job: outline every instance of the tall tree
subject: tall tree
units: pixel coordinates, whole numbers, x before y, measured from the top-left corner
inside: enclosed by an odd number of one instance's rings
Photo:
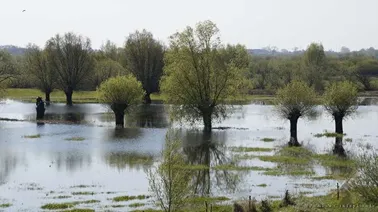
[[[343,119],[349,116],[355,112],[358,106],[358,91],[356,85],[348,81],[344,81],[340,82],[336,82],[327,87],[323,97],[324,101],[324,106],[327,112],[334,118],[335,122],[335,132],[341,136],[336,136],[336,141],[334,149],[334,153],[341,156],[345,156],[345,151],[343,147],[342,141],[343,129]]]
[[[175,107],[176,117],[185,119],[192,122],[203,120],[205,132],[210,132],[212,128],[212,118],[224,118],[227,114],[225,103],[226,98],[236,95],[242,81],[242,73],[244,70],[237,68],[235,61],[239,58],[226,59],[230,55],[225,53],[224,49],[218,36],[219,31],[215,24],[210,21],[206,21],[198,23],[195,29],[188,27],[183,32],[172,35],[170,39],[170,49],[165,55],[165,62],[164,75],[162,81],[162,91],[168,96],[167,101],[174,104],[182,106]]]
[[[26,57],[26,63],[27,69],[31,75],[32,75],[36,78],[38,82],[37,85],[40,90],[45,93],[45,100],[48,104],[50,101],[50,93],[53,91],[56,77],[56,73],[51,67],[48,62],[48,58],[47,53],[46,51],[42,50],[37,46],[32,44],[30,44],[27,49],[25,57]]]
[[[93,68],[94,62],[91,56],[91,52],[92,52],[90,39],[71,33],[67,33],[62,36],[59,34],[47,41],[46,48],[47,53],[48,51],[48,60],[52,68],[56,71],[57,75],[57,82],[60,87],[64,92],[66,96],[66,105],[72,105],[72,96],[73,92],[77,89],[78,85],[85,80],[85,78],[89,77],[91,72]]]
[[[283,88],[277,91],[277,95],[276,102],[277,100],[276,108],[281,116],[286,119],[290,120],[290,137],[289,146],[300,146],[297,137],[297,124],[300,117],[310,116],[315,113],[314,109],[316,102],[316,94],[313,88],[309,87],[305,82],[297,81],[293,81]]]
[[[378,60],[376,59],[364,59],[364,60],[357,62],[355,69],[355,75],[357,80],[363,85],[364,89],[368,91],[373,89],[371,82],[371,78],[373,77],[377,77],[378,75]]]
[[[307,73],[306,80],[309,85],[314,87],[316,91],[322,90],[323,88],[322,82],[324,77],[326,65],[326,56],[324,50],[324,48],[322,44],[313,43],[312,42],[305,52],[303,57],[304,69]]]
[[[12,57],[9,53],[4,51],[0,51],[0,84],[4,83],[6,81],[11,78],[14,74],[16,70],[16,67]]]
[[[159,83],[163,70],[164,47],[160,42],[154,39],[152,33],[145,30],[141,32],[137,31],[134,33],[130,34],[126,41],[125,48],[127,69],[134,74],[138,80],[142,83],[145,93],[144,102],[148,104],[151,103],[150,94],[159,90]]]

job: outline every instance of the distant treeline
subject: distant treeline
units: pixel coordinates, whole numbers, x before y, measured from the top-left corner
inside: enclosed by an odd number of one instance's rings
[[[71,33],[67,33],[63,35],[57,35],[48,40],[43,48],[31,44],[24,48],[12,46],[1,46],[0,51],[0,82],[12,88],[38,88],[47,93],[55,89],[63,90],[67,95],[75,90],[94,90],[104,81],[112,76],[132,74],[141,82],[147,94],[145,98],[149,102],[149,94],[159,91],[159,82],[163,74],[164,64],[164,55],[169,49],[165,44],[155,39],[150,32],[144,30],[132,33],[128,36],[123,47],[118,47],[109,40],[98,50],[92,49],[90,39]],[[247,49],[242,45],[236,45],[234,52],[248,52],[248,55],[239,55],[244,62],[249,64],[244,77],[250,81],[249,93],[263,93],[272,94],[278,89],[292,81],[298,79],[306,82],[321,93],[331,81],[349,80],[356,83],[361,91],[368,91],[378,89],[378,84],[376,78],[378,74],[378,51],[373,48],[351,51],[344,46],[340,52],[324,51],[322,44],[311,43],[306,50],[279,50],[273,46],[262,49]],[[74,55],[79,58],[70,58]]]

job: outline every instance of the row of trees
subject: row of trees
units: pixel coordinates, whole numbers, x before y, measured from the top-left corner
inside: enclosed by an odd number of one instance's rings
[[[49,102],[51,92],[55,89],[60,89],[65,93],[67,105],[72,105],[72,95],[75,90],[93,90],[108,78],[121,75],[133,74],[142,84],[145,94],[144,99],[145,103],[151,103],[150,94],[159,90],[159,81],[163,71],[163,59],[165,48],[163,44],[155,39],[150,32],[144,30],[130,34],[126,40],[124,48],[117,48],[116,45],[108,41],[98,52],[92,49],[90,39],[82,36],[71,33],[67,33],[63,35],[57,35],[48,40],[43,49],[33,44],[29,44],[25,55],[18,58],[14,58],[6,52],[0,52],[0,83],[7,81],[12,87],[29,87],[33,86],[37,87],[46,94],[46,101]]]
[[[244,80],[249,68],[249,58],[246,49],[240,45],[222,45],[218,36],[219,31],[214,23],[207,21],[198,24],[195,29],[188,27],[182,32],[174,34],[170,39],[170,46],[165,55],[164,60],[165,64],[163,76],[161,80],[161,90],[167,97],[167,101],[176,105],[173,109],[174,118],[183,119],[192,123],[199,121],[203,122],[205,132],[211,132],[213,119],[224,119],[229,113],[228,107],[225,101],[229,98],[243,93],[243,89],[248,85],[248,81]],[[283,87],[277,90],[276,97],[276,107],[281,115],[290,121],[290,139],[289,146],[300,146],[297,137],[297,121],[301,117],[316,115],[315,106],[322,103],[326,110],[335,120],[335,133],[342,135],[343,131],[342,123],[343,119],[353,113],[357,108],[357,98],[358,90],[356,85],[349,81],[336,81],[326,87],[322,97],[320,98],[316,89],[320,84],[316,79],[318,74],[323,71],[325,55],[318,53],[323,51],[321,46],[313,44],[305,56],[306,65],[311,68],[310,74],[307,81],[293,80]],[[124,112],[129,105],[138,102],[145,91],[134,76],[110,78],[101,85],[99,91],[103,102],[108,102],[116,116],[116,122],[117,126],[123,126],[123,120]],[[336,140],[335,153],[345,155],[341,140]]]
[[[55,89],[63,90],[67,96],[67,104],[72,104],[72,94],[74,90],[94,90],[107,79],[114,76],[132,74],[140,81],[145,92],[144,103],[151,103],[150,94],[154,92],[158,92],[160,88],[159,83],[163,74],[163,69],[172,56],[171,51],[177,43],[171,43],[180,40],[177,36],[173,35],[167,48],[163,43],[156,40],[150,32],[144,30],[129,34],[123,47],[120,48],[108,40],[99,50],[92,50],[90,39],[71,33],[67,33],[63,35],[57,35],[48,40],[43,48],[30,44],[25,55],[14,57],[4,52],[0,52],[0,82],[7,82],[12,87],[21,87],[26,88],[37,87],[46,93],[46,100],[49,101],[50,93]],[[375,90],[377,84],[375,79],[378,75],[378,60],[375,56],[371,56],[357,52],[347,52],[339,55],[333,54],[327,54],[321,44],[313,43],[302,54],[261,56],[255,55],[250,55],[243,45],[225,47],[224,60],[229,60],[233,57],[238,57],[234,62],[235,67],[245,69],[244,78],[249,81],[251,86],[245,87],[250,93],[257,90],[262,90],[266,93],[274,94],[277,90],[293,80],[300,80],[315,88],[316,92],[321,93],[333,81],[347,80],[355,83],[360,90]],[[181,40],[191,38],[190,32],[186,32],[186,38],[182,35]],[[206,35],[196,35],[200,41],[205,39]],[[189,41],[188,45],[197,44],[195,40]],[[218,36],[217,32],[211,36],[220,43],[214,36]],[[190,48],[200,48],[195,45]],[[211,43],[215,46],[219,44]]]

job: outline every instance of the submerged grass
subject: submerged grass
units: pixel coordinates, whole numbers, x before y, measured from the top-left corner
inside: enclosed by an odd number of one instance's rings
[[[216,197],[197,197],[189,198],[187,201],[192,204],[202,204],[206,202],[210,203],[215,202],[220,202],[229,201],[230,199],[230,198],[223,196],[220,196]]]
[[[347,134],[340,134],[332,132],[325,131],[324,133],[318,133],[313,136],[318,138],[322,137],[342,137],[346,135]]]
[[[261,141],[266,142],[272,142],[276,140],[272,138],[271,138],[262,138]]]
[[[0,204],[0,208],[7,208],[12,206],[12,204],[8,203],[4,203],[6,204]]]
[[[260,185],[255,185],[258,187],[267,187],[267,184],[258,184]]]
[[[63,195],[59,196],[53,197],[53,199],[65,199],[70,198],[73,196],[68,196]]]
[[[71,141],[83,141],[86,139],[83,137],[70,137],[72,138],[67,138],[64,140]]]
[[[23,136],[23,138],[27,138],[32,139],[39,138],[42,136],[40,134],[36,134],[34,135],[27,135]]]
[[[73,209],[69,210],[65,210],[62,212],[95,212],[95,210],[91,209]]]
[[[318,155],[314,155],[314,157],[322,166],[329,167],[343,167],[352,168],[356,166],[356,162],[347,158],[343,158],[335,155],[325,154],[320,154]]]
[[[93,195],[96,193],[94,192],[84,191],[86,192],[72,192],[72,195]]]
[[[123,196],[115,197],[114,196],[113,201],[117,202],[124,201],[137,200],[135,199],[141,200],[150,198],[150,196],[143,195],[139,195],[137,196]]]
[[[131,207],[136,208],[138,207],[142,207],[146,205],[143,203],[133,203],[127,206]]]
[[[84,201],[77,201],[73,202],[59,203],[52,203],[46,204],[40,207],[43,209],[52,210],[66,209],[71,208],[77,205],[82,204],[89,204],[98,203],[101,201],[97,200],[88,200]]]
[[[230,150],[234,152],[270,152],[274,150],[273,148],[269,148],[253,147],[230,147]]]
[[[98,187],[95,185],[76,185],[74,186],[69,187],[72,188],[85,188],[94,187]]]

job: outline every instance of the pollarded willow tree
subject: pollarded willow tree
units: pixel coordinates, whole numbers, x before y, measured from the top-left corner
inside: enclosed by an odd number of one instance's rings
[[[97,91],[98,91],[99,98],[101,102],[109,104],[110,108],[115,113],[116,126],[122,128],[124,127],[124,120],[125,110],[131,105],[137,104],[142,101],[142,98],[144,94],[141,83],[134,77],[130,75],[125,76],[121,76],[110,78],[101,84]]]
[[[334,118],[335,122],[335,132],[342,136],[337,136],[334,149],[334,153],[341,156],[345,156],[345,151],[343,147],[342,141],[343,129],[343,119],[344,119],[352,114],[357,110],[358,106],[358,90],[356,85],[351,82],[347,81],[343,81],[341,82],[335,82],[326,88],[323,98],[324,102],[324,106],[327,112]]]
[[[227,54],[227,49],[222,45],[218,35],[219,31],[215,24],[210,21],[205,21],[197,24],[195,29],[188,27],[182,32],[174,34],[170,38],[170,48],[165,55],[165,65],[161,88],[163,92],[167,95],[167,101],[180,106],[175,107],[176,118],[183,118],[191,122],[202,120],[204,124],[204,130],[209,133],[212,128],[212,118],[224,118],[227,114],[225,98],[236,95],[242,81],[242,73],[244,69],[239,68],[234,62],[237,58],[230,58],[231,54]],[[244,47],[242,51],[246,51]]]
[[[276,98],[276,108],[281,116],[286,119],[290,120],[290,140],[288,144],[290,146],[300,146],[297,136],[297,124],[300,117],[310,116],[315,114],[315,108],[317,96],[313,88],[309,87],[305,82],[299,81],[293,81],[277,91]]]
[[[54,88],[54,84],[56,83],[56,73],[49,64],[47,52],[39,48],[38,46],[32,44],[28,46],[25,57],[26,67],[30,74],[36,78],[38,82],[37,85],[40,90],[45,93],[45,100],[48,104],[50,101],[50,95]]]
[[[46,46],[46,50],[48,53],[48,61],[52,68],[56,71],[57,75],[57,82],[59,86],[64,92],[66,96],[66,105],[72,105],[72,94],[78,87],[86,78],[90,77],[90,73],[93,69],[94,62],[90,52],[92,52],[90,39],[71,33],[67,33],[62,36],[59,34],[47,41]]]
[[[126,59],[126,65],[128,70],[133,73],[136,78],[142,83],[145,93],[144,102],[148,104],[151,103],[150,94],[159,90],[159,83],[163,70],[164,46],[158,41],[154,39],[152,33],[145,30],[141,32],[137,31],[134,33],[130,34],[126,41],[125,47]]]

